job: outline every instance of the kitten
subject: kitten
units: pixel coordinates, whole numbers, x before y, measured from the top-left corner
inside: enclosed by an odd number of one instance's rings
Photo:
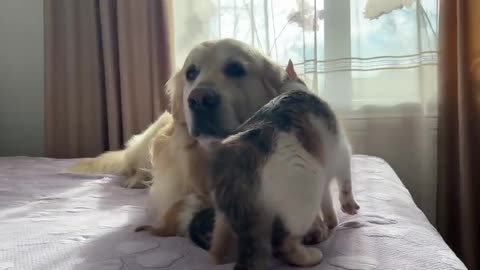
[[[340,190],[339,197],[343,212],[355,215],[359,207],[353,196],[350,166],[351,152],[348,140],[334,113],[326,102],[311,93],[297,76],[290,61],[287,70],[289,77],[284,86],[289,91],[277,97],[264,106],[240,127],[238,133],[228,137],[218,144],[211,146],[212,154],[211,172],[214,204],[216,208],[216,217],[211,246],[210,254],[217,263],[223,262],[229,253],[229,246],[236,242],[238,246],[235,269],[267,269],[273,247],[276,254],[288,263],[299,266],[312,266],[321,262],[323,255],[319,249],[304,245],[302,241],[304,236],[315,231],[326,223],[331,227],[337,225],[337,220],[328,186],[332,178],[336,178]],[[323,211],[323,220],[319,215],[319,211]]]

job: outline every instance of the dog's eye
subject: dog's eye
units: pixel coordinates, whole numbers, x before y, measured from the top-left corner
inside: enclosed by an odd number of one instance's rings
[[[229,77],[232,77],[237,78],[242,77],[246,75],[246,71],[243,65],[237,62],[229,62],[231,63],[227,63],[224,68],[224,74]]]
[[[187,69],[185,77],[186,76],[187,81],[194,81],[198,75],[199,74],[199,70],[197,69],[195,65],[190,65]]]

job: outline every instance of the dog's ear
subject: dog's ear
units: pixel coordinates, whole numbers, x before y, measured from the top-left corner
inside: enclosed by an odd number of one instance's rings
[[[271,99],[281,94],[281,89],[284,82],[288,77],[285,70],[280,66],[266,58],[265,58],[263,66],[263,70],[264,86],[271,95]]]
[[[294,66],[291,60],[292,59],[289,59],[286,69],[287,74],[289,78],[289,79],[293,80],[298,79],[298,77],[295,71]]]
[[[178,123],[185,123],[185,118],[183,104],[183,93],[184,83],[181,72],[177,72],[175,75],[170,78],[166,84],[166,91],[170,99],[170,109],[174,119]]]

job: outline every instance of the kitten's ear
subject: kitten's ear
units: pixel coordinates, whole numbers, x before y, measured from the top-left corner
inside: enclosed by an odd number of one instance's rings
[[[286,68],[286,72],[290,80],[291,79],[297,79],[298,77],[295,71],[294,66],[290,58],[289,60]]]

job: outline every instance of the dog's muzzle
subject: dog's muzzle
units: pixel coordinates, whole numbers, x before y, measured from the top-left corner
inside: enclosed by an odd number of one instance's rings
[[[192,117],[192,121],[190,130],[192,137],[224,137],[225,133],[220,124],[221,123],[220,118],[221,97],[214,89],[206,87],[198,87],[191,92],[187,100],[189,109]]]

